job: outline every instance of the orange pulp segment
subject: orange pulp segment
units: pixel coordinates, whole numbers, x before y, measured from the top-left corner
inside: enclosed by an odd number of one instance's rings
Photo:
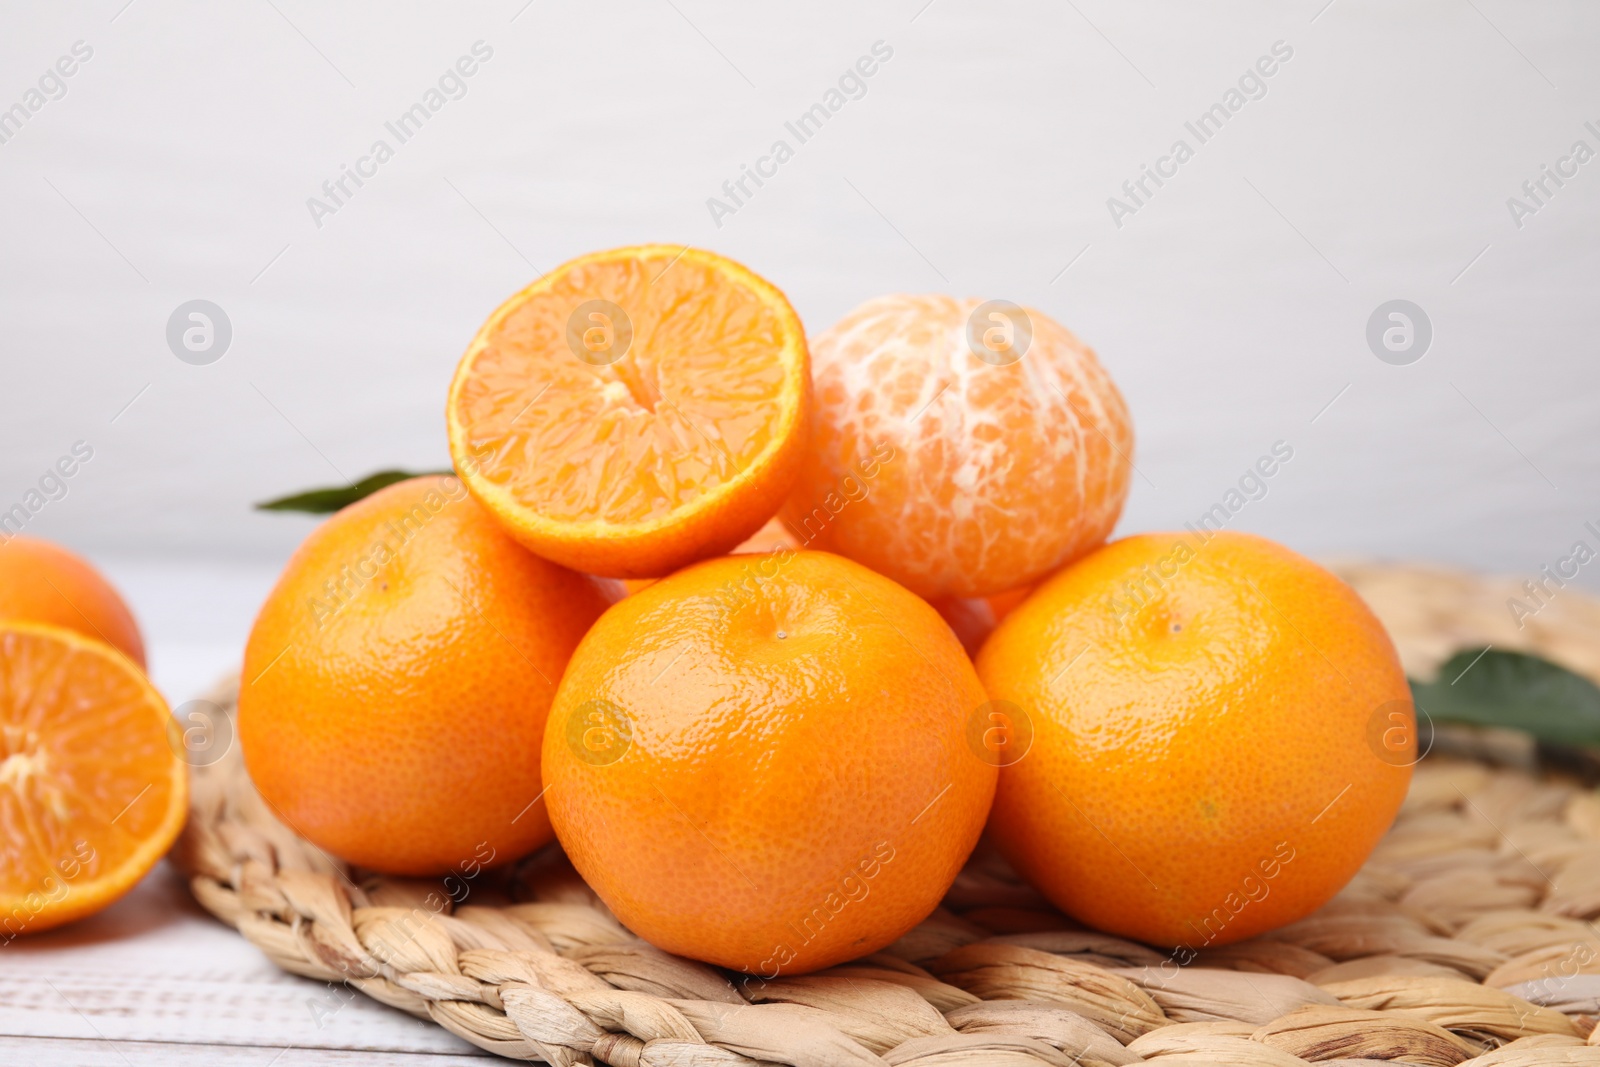
[[[187,770],[170,743],[173,721],[166,703],[133,661],[104,643],[46,623],[0,622],[0,944],[18,935],[39,932],[99,910],[129,891],[167,851],[184,824],[187,807]]]
[[[809,429],[810,373],[803,326],[781,292],[752,272],[714,252],[654,244],[596,253],[571,261],[514,295],[492,314],[467,349],[450,388],[447,417],[452,457],[465,483],[517,540],[535,552],[572,568],[621,579],[661,576],[698,559],[726,553],[755,532],[776,510],[795,481]]]

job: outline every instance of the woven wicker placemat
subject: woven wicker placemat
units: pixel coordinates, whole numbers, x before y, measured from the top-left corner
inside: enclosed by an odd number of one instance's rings
[[[356,872],[330,859],[277,820],[250,784],[235,746],[221,761],[195,770],[191,819],[175,853],[198,901],[288,971],[345,987],[439,1024],[483,1049],[514,1059],[659,1067],[743,1064],[1098,1067],[1133,1063],[1259,1065],[1404,1063],[1509,1067],[1600,1062],[1600,796],[1573,781],[1436,755],[1422,762],[1397,823],[1350,886],[1317,914],[1260,939],[1209,951],[1182,968],[1161,951],[1085,929],[1058,913],[992,854],[976,855],[933,916],[882,953],[815,975],[758,982],[658,951],[623,928],[553,847],[503,873],[471,871],[436,883]],[[1567,589],[1519,629],[1505,602],[1520,586],[1441,570],[1356,563],[1340,567],[1389,625],[1409,670],[1423,676],[1458,647],[1484,643],[1536,651],[1600,680],[1600,602]],[[229,708],[235,693],[224,687],[211,698]]]

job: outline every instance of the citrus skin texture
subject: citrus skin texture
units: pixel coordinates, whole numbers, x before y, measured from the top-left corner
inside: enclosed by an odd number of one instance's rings
[[[806,462],[781,515],[805,547],[837,552],[881,572],[927,599],[986,597],[1031,584],[1102,542],[1114,527],[1127,497],[1133,450],[1133,430],[1124,400],[1093,352],[1064,327],[1035,309],[1015,309],[1009,320],[978,301],[939,296],[892,295],[867,301],[813,340],[811,351],[816,407]],[[1002,336],[1013,321],[1012,348],[997,355],[977,341]]]
[[[990,826],[994,839],[1020,872],[1066,913],[1098,929],[1188,952],[1249,938],[1305,916],[1326,902],[1354,875],[1392,821],[1409,786],[1416,736],[1407,684],[1392,643],[1376,618],[1348,585],[1304,558],[1260,537],[1223,531],[1202,544],[1193,533],[1147,534],[1116,541],[1054,575],[998,626],[979,655],[977,667],[993,699],[1014,702],[1034,725],[1032,749],[1003,769]],[[1384,738],[1398,723],[1402,745],[1385,747]]]
[[[176,733],[167,704],[134,661],[102,641],[60,626],[11,620],[0,623],[0,948],[14,937],[40,932],[97,912],[124,895],[161,859],[182,829],[187,815],[188,770],[175,753]]]
[[[262,796],[291,828],[338,857],[375,870],[400,875],[431,875],[511,861],[550,841],[553,832],[540,802],[539,746],[550,702],[570,652],[608,603],[595,581],[530,554],[510,539],[453,477],[425,477],[398,483],[338,512],[299,547],[259,614],[247,645],[237,724],[247,767]]]
[[[146,663],[143,639],[131,612],[112,585],[89,562],[59,545],[26,536],[13,536],[0,543],[0,619],[18,619],[57,625],[114,646],[143,668]]]
[[[764,977],[799,974],[874,952],[900,937],[934,910],[978,839],[992,796],[996,773],[966,743],[967,720],[987,699],[960,645],[934,609],[891,581],[830,553],[780,551],[769,555],[730,557],[699,563],[620,601],[602,617],[575,652],[556,698],[542,752],[548,803],[558,837],[586,881],[627,927],[666,950]]]
[[[780,290],[741,265],[705,250],[649,244],[595,253],[568,262],[511,297],[490,316],[465,352],[451,386],[446,411],[451,455],[467,486],[516,539],[540,555],[577,570],[619,578],[659,577],[696,560],[729,552],[774,514],[796,479],[810,427],[811,381],[804,327]]]

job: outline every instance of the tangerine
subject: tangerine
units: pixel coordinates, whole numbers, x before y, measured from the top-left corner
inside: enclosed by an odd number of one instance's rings
[[[137,663],[105,642],[59,626],[8,619],[0,624],[0,827],[0,945],[20,934],[40,932],[100,910],[130,890],[164,855],[183,827],[187,813],[188,780],[185,767],[172,746],[174,721],[166,704]]]
[[[143,668],[146,664],[144,643],[136,621],[118,592],[95,567],[77,554],[51,542],[19,535],[0,541],[0,619],[19,619],[61,626],[114,646]]]
[[[1047,580],[993,632],[978,658],[977,668],[992,698],[1032,726],[1032,748],[1002,769],[990,829],[996,842],[1021,873],[1066,913],[1100,930],[1191,952],[1244,939],[1303,917],[1324,904],[1355,874],[1391,823],[1406,793],[1417,743],[1410,693],[1394,647],[1379,621],[1350,587],[1322,568],[1281,546],[1250,534],[1219,532],[1210,534],[1145,534],[1110,543]],[[1387,732],[1401,738],[1399,746],[1379,743]]]
[[[247,767],[262,796],[291,828],[317,845],[355,864],[392,874],[429,875],[515,859],[552,839],[538,767],[544,721],[569,654],[610,601],[597,582],[525,551],[452,477],[422,477],[394,484],[336,513],[300,545],[259,613],[246,648],[237,725]]]
[[[899,585],[841,556],[784,550],[759,557],[726,557],[693,565],[619,602],[594,626],[574,654],[552,710],[542,755],[552,822],[575,867],[624,924],[662,949],[766,977],[807,972],[876,951],[900,937],[934,910],[976,842],[992,796],[996,769],[968,747],[968,722],[987,700],[973,668],[951,631],[932,608]]]
[[[777,509],[794,482],[805,444],[810,412],[810,376],[804,330],[781,291],[731,260],[703,250],[652,245],[594,253],[566,263],[510,298],[490,316],[463,356],[450,389],[447,416],[451,454],[469,489],[519,541],[539,554],[575,569],[618,578],[657,578],[697,559],[726,553],[755,532]]]
[[[781,515],[806,546],[841,553],[885,574],[927,599],[986,596],[1028,585],[1105,540],[1120,515],[1128,489],[1134,437],[1124,400],[1092,351],[1042,312],[948,297],[899,295],[870,299],[826,331],[811,346],[816,408],[806,462]]]

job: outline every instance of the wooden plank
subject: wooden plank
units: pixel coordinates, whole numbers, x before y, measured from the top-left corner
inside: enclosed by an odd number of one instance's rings
[[[255,1047],[452,1054],[455,1058],[487,1055],[432,1023],[379,1004],[345,987],[303,979],[281,972],[250,943],[196,906],[177,872],[164,863],[122,901],[98,915],[68,927],[0,944],[0,1036]]]
[[[198,1067],[469,1067],[486,1062],[478,1057],[435,1053],[369,1052],[346,1050],[253,1047],[142,1042],[10,1037],[0,1036],[0,1062],[9,1067]]]

